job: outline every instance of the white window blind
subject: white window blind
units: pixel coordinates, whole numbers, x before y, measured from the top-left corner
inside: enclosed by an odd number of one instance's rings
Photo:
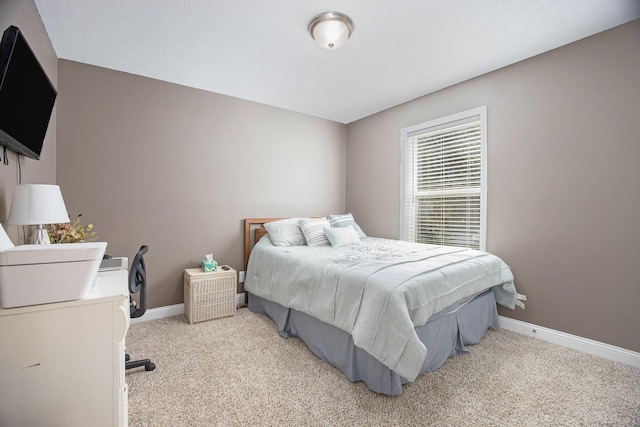
[[[466,247],[485,250],[486,172],[486,106],[473,110],[403,129],[401,133],[402,143],[402,168],[401,238],[410,241],[442,245]]]

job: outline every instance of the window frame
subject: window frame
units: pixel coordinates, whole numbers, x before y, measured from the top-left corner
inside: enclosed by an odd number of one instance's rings
[[[487,186],[487,159],[488,155],[487,142],[487,105],[475,108],[400,129],[401,154],[400,171],[400,240],[412,241],[409,221],[407,216],[411,211],[406,188],[408,181],[415,181],[415,167],[411,169],[412,179],[407,179],[408,161],[413,164],[413,160],[409,158],[408,147],[411,138],[417,134],[426,133],[442,130],[467,122],[479,120],[481,144],[480,151],[481,155],[480,166],[480,218],[479,222],[480,232],[479,250],[486,251]],[[415,190],[410,188],[412,198]],[[412,234],[415,236],[415,229]]]

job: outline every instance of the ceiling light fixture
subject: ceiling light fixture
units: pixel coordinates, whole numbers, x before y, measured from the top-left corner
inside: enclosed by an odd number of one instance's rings
[[[314,17],[309,23],[308,30],[312,38],[323,48],[329,50],[334,50],[339,48],[344,45],[354,31],[354,23],[347,15],[337,12],[325,12]]]

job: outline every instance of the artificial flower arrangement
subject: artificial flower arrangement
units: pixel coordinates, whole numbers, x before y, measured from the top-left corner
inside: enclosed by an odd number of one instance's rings
[[[49,236],[51,243],[73,243],[91,241],[97,239],[97,234],[93,229],[93,224],[89,224],[85,226],[80,223],[80,218],[83,214],[79,214],[75,221],[68,223],[51,224],[47,226]]]

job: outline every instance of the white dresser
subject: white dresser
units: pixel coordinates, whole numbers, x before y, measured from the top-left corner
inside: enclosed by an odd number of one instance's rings
[[[97,282],[86,299],[73,301],[7,309],[0,309],[0,426],[126,426],[128,422],[127,391],[124,354],[125,337],[129,324],[128,270],[98,272]]]

